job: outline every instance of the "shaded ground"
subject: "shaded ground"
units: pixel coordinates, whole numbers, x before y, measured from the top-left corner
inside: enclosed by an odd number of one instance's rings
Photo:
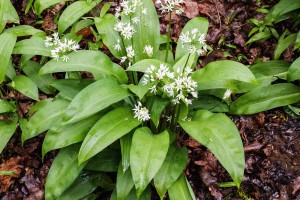
[[[289,117],[280,108],[267,112],[248,116],[232,117],[240,131],[244,144],[246,156],[246,163],[245,176],[242,185],[242,190],[238,191],[233,188],[219,188],[216,183],[230,181],[230,177],[217,161],[215,157],[201,145],[186,135],[182,135],[179,139],[179,143],[188,147],[190,159],[186,169],[186,173],[198,199],[242,199],[240,197],[256,199],[272,199],[285,200],[300,199],[300,120]],[[206,40],[213,50],[208,56],[201,58],[201,67],[212,61],[220,59],[228,59],[239,60],[245,64],[252,64],[258,59],[271,60],[277,40],[271,39],[265,42],[252,44],[250,47],[245,45],[247,36],[251,29],[251,24],[246,21],[254,17],[262,20],[263,14],[254,11],[263,5],[254,0],[230,0],[222,2],[218,0],[207,0],[197,1],[187,0],[185,6],[185,14],[181,17],[173,16],[172,24],[173,28],[172,38],[176,41],[185,23],[194,16],[203,16],[208,18],[210,22],[210,28]],[[54,158],[57,152],[48,153],[43,161],[41,157],[41,147],[43,136],[36,137],[28,141],[22,146],[20,140],[20,132],[14,135],[0,157],[0,170],[10,170],[16,173],[11,176],[0,176],[0,198],[4,200],[31,199],[43,199],[45,179]],[[35,26],[49,33],[57,28],[53,19],[64,7],[64,3],[44,12],[44,24]],[[24,16],[24,9],[27,2],[14,0],[14,4],[21,17],[21,24],[33,25],[39,19],[31,12]],[[283,60],[293,61],[297,56],[289,48],[282,56]],[[80,32],[85,39],[80,46],[85,46],[88,40],[93,39],[88,29]],[[165,34],[168,16],[161,16],[161,30]],[[27,112],[26,106],[31,103],[24,100],[20,106],[24,108],[23,113]],[[285,23],[276,27],[279,31],[287,28]],[[278,1],[263,1],[267,4],[273,5]],[[99,199],[106,199],[104,196]]]

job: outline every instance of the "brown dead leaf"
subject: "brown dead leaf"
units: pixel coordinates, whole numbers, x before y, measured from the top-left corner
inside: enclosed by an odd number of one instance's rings
[[[22,160],[22,158],[20,157],[13,157],[8,160],[0,165],[0,171],[10,171],[14,172],[15,176],[4,175],[0,175],[0,191],[5,192],[7,192],[9,188],[14,182],[15,179],[20,176],[20,174],[24,166],[19,164]]]
[[[190,18],[190,19],[199,15],[198,3],[194,1],[190,0],[186,0],[185,2],[185,6],[183,6],[184,8],[184,12],[187,17]]]
[[[53,14],[48,13],[47,14],[44,18],[44,23],[42,24],[42,28],[47,32],[49,32],[50,30],[50,32],[57,29],[57,26],[55,22],[54,21],[54,16],[51,15]]]
[[[92,32],[90,28],[91,27],[86,27],[76,32],[76,35],[80,35],[84,38],[86,38],[94,34]]]
[[[193,148],[198,148],[202,145],[200,143],[195,140],[191,138],[186,139],[188,140],[183,141],[183,144],[186,146]]]

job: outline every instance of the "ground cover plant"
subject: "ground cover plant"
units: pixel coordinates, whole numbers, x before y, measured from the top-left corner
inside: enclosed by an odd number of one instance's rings
[[[87,196],[99,186],[107,190],[114,190],[110,199],[150,199],[151,193],[150,184],[154,187],[162,200],[167,192],[170,199],[192,199],[196,198],[183,172],[188,159],[187,148],[178,146],[177,137],[185,132],[210,150],[229,173],[233,181],[221,185],[239,187],[243,178],[245,162],[243,145],[236,126],[224,113],[235,115],[251,114],[282,106],[298,109],[292,105],[300,101],[300,89],[296,84],[275,82],[279,79],[291,81],[298,81],[300,76],[297,59],[289,68],[289,63],[271,62],[262,63],[248,67],[235,61],[226,60],[211,62],[201,69],[197,68],[198,56],[206,56],[208,48],[204,39],[209,25],[207,19],[200,17],[192,18],[184,27],[175,46],[170,36],[170,16],[167,36],[161,36],[157,12],[152,1],[124,1],[117,7],[115,15],[108,13],[109,5],[103,6],[98,18],[78,20],[97,5],[99,1],[78,1],[71,3],[62,13],[58,20],[58,32],[47,36],[44,32],[28,26],[17,26],[4,30],[1,36],[1,45],[2,86],[4,93],[1,100],[4,119],[1,125],[1,151],[19,124],[22,131],[22,142],[47,131],[43,144],[42,151],[43,156],[54,149],[61,149],[54,161],[46,180],[45,199],[79,199]],[[113,56],[109,57],[98,50],[82,50],[78,44],[82,38],[76,35],[75,30],[92,24],[96,26],[94,33],[97,40],[96,46],[89,45],[90,49],[98,49],[102,42]],[[16,99],[4,99],[7,91],[20,92],[37,102],[29,111],[30,117],[26,118],[17,112]],[[156,2],[162,15],[182,14],[183,1]],[[12,66],[11,54],[22,54],[19,66]],[[38,89],[54,98],[39,100]],[[104,172],[117,172],[116,183]],[[92,74],[92,78],[87,79],[82,76],[86,72]],[[63,79],[56,79],[50,74],[63,75]],[[12,9],[8,1],[3,1]],[[20,72],[15,73],[14,67]],[[240,95],[236,100],[235,94]]]

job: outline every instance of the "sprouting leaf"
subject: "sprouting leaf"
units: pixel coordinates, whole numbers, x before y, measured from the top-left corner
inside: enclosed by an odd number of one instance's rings
[[[207,19],[202,17],[195,17],[186,24],[181,33],[181,36],[184,32],[185,34],[187,31],[191,32],[191,30],[195,28],[198,29],[198,30],[200,34],[204,34],[204,36],[206,36],[208,29],[209,24]],[[187,45],[183,45],[182,40],[180,37],[177,43],[177,47],[176,49],[175,60],[177,61],[184,56],[187,52],[188,47]],[[191,41],[195,41],[199,39],[200,38],[195,38]]]
[[[137,195],[139,198],[147,186],[157,173],[161,167],[164,161],[168,151],[169,145],[169,136],[168,131],[165,131],[156,135],[152,134],[150,129],[146,127],[138,128],[134,133],[132,141],[132,145],[130,155],[130,164],[132,175],[135,185],[137,191]]]
[[[225,115],[220,113],[216,114],[210,112],[206,110],[198,110],[195,115],[191,121],[179,121],[179,123],[184,130],[192,137],[203,145],[207,147],[217,158],[223,166],[229,173],[238,188],[243,178],[245,162],[243,145],[238,131],[234,123]]]
[[[76,179],[79,175],[86,164],[87,163],[82,163],[78,166],[77,159],[78,153],[80,146],[80,144],[75,144],[62,149],[61,149],[59,153],[52,164],[48,174],[47,177],[45,187],[45,199],[48,200],[54,200],[58,198]]]
[[[42,154],[43,156],[48,152],[52,150],[62,148],[70,145],[75,143],[82,142],[90,129],[101,116],[102,115],[93,115],[93,116],[73,124],[69,124],[65,126],[60,127],[57,129],[50,129],[47,133],[43,142],[42,150]]]
[[[188,155],[187,148],[183,147],[179,149],[174,145],[171,145],[169,148],[168,153],[164,162],[162,166],[154,178],[154,184],[157,191],[162,200],[165,195],[167,191],[179,177],[182,173],[188,161]]]
[[[186,179],[185,175],[183,173],[178,179],[168,190],[168,195],[169,193],[170,200],[178,200],[176,199],[185,200],[196,200],[195,196],[192,190],[190,189],[191,187]]]
[[[288,81],[300,80],[300,57],[296,59],[291,65],[288,71],[287,76]]]
[[[40,16],[40,15],[44,9],[45,10],[47,8],[48,8],[53,5],[66,1],[69,1],[67,0],[35,0],[34,5],[34,9],[36,13],[36,14]]]
[[[0,99],[0,113],[13,112],[15,112],[17,110],[16,106],[13,101],[9,101]]]
[[[104,78],[93,83],[89,85],[79,92],[73,99],[68,107],[65,112],[64,119],[65,123],[73,123],[79,121],[88,117],[121,100],[131,95],[127,91],[127,90],[120,86],[115,79],[111,78]]]
[[[99,51],[81,50],[79,51],[70,53],[68,56],[70,58],[68,62],[64,62],[63,60],[55,61],[57,60],[52,60],[48,62],[41,68],[40,73],[41,74],[54,73],[58,72],[81,71],[85,71],[90,72],[94,75],[95,79],[100,79],[107,75],[111,75],[117,78],[120,83],[127,83],[128,81],[126,73],[122,67],[112,62],[109,57]]]
[[[37,101],[39,100],[38,89],[36,85],[31,79],[26,76],[22,75],[17,75],[19,76],[14,77],[11,83],[8,83],[7,85],[17,90],[26,96]]]
[[[12,53],[17,37],[12,34],[8,33],[4,33],[0,35],[0,39],[1,43],[0,44],[0,83],[2,83],[4,79],[8,65],[9,65],[10,57]]]
[[[0,139],[1,137],[0,144],[0,153],[2,153],[2,151],[14,133],[16,129],[17,125],[18,117],[14,117],[13,121],[9,122],[2,120],[0,120]]]
[[[101,2],[101,0],[97,0],[95,1],[90,2],[86,1],[78,1],[73,3],[67,7],[61,15],[58,22],[58,32],[60,35],[77,20],[92,9],[99,3]]]
[[[82,163],[101,151],[105,148],[124,135],[128,133],[142,122],[135,118],[134,119],[133,113],[131,108],[127,107],[122,107],[113,110],[102,117],[92,128],[84,140],[78,157],[79,163]]]
[[[198,83],[198,90],[203,90],[219,88],[229,88],[233,90],[243,90],[243,86],[238,83],[243,82],[252,84],[257,85],[258,83],[251,71],[244,65],[238,62],[227,60],[223,60],[221,61],[215,61],[208,64],[203,68],[194,72],[191,77]]]
[[[22,142],[35,136],[51,128],[53,128],[57,126],[61,123],[63,112],[64,114],[65,110],[69,103],[69,101],[59,99],[52,102],[46,104],[35,113],[32,118],[30,118],[25,128],[22,133]]]
[[[292,84],[282,83],[280,84],[275,84],[257,88],[241,96],[230,105],[230,112],[234,114],[242,115],[247,114],[252,114],[268,110],[274,108],[291,104],[296,102],[300,100],[300,88]]]
[[[15,48],[14,46],[13,54],[23,54],[40,55],[50,57],[51,55],[51,49],[46,47],[43,39],[38,37],[33,37],[29,39],[22,40],[16,43]]]
[[[274,59],[277,60],[279,59],[283,51],[287,49],[286,48],[294,42],[295,42],[297,36],[296,34],[292,34],[288,36],[285,38],[284,39],[285,34],[281,34],[283,35],[279,38],[278,43],[274,52]]]

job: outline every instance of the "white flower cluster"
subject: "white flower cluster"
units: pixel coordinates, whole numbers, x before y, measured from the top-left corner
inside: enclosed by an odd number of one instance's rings
[[[142,6],[142,2],[139,0],[125,0],[120,3],[120,7],[117,7],[116,10],[115,15],[118,19],[120,15],[131,15],[135,13],[137,8],[140,6]],[[142,12],[143,14],[147,14],[147,10],[146,8],[142,8]]]
[[[45,40],[45,46],[48,47],[52,47],[53,45],[54,49],[52,50],[51,51],[51,57],[55,59],[55,60],[59,60],[59,58],[66,62],[70,59],[69,58],[66,54],[71,52],[72,51],[76,51],[81,47],[75,41],[66,39],[66,37],[64,40],[60,40],[58,33],[55,33],[51,35],[54,37],[47,36]]]
[[[130,46],[126,47],[126,52],[127,56],[123,56],[121,57],[121,61],[120,62],[122,63],[126,61],[128,58],[131,62],[132,61],[135,55],[135,52],[131,44]]]
[[[184,12],[181,6],[184,2],[184,0],[156,0],[156,4],[160,4],[160,9],[158,9],[162,11],[162,13],[164,13],[171,12],[175,10],[177,12],[175,13],[181,15],[183,11]]]
[[[231,94],[232,94],[232,90],[231,89],[227,89],[224,94],[223,96],[223,100],[228,100],[226,99],[230,98]]]
[[[129,23],[118,22],[114,27],[114,30],[118,32],[120,32],[121,35],[126,39],[131,39],[134,33],[136,32],[133,26]]]
[[[152,57],[153,55],[153,47],[150,45],[146,45],[145,44],[143,53],[146,53],[148,57]]]
[[[181,34],[180,37],[180,38],[182,42],[182,47],[188,45],[187,48],[189,52],[189,53],[194,54],[202,55],[207,49],[207,46],[205,42],[205,35],[201,33],[200,32],[197,28],[195,28],[190,31],[186,31],[186,32]]]
[[[193,70],[190,68],[186,68],[183,73],[176,72],[171,72],[169,68],[165,64],[160,64],[158,69],[153,65],[152,65],[146,69],[145,77],[142,83],[145,85],[146,84],[154,82],[157,84],[149,88],[151,93],[156,94],[159,90],[166,94],[170,97],[173,104],[179,104],[181,100],[188,105],[192,103],[193,98],[198,98],[197,87],[197,83],[189,76]]]
[[[134,112],[134,118],[138,118],[138,120],[143,121],[148,121],[150,118],[149,110],[145,107],[142,107],[141,101],[140,103],[138,100],[137,104],[133,110]]]

